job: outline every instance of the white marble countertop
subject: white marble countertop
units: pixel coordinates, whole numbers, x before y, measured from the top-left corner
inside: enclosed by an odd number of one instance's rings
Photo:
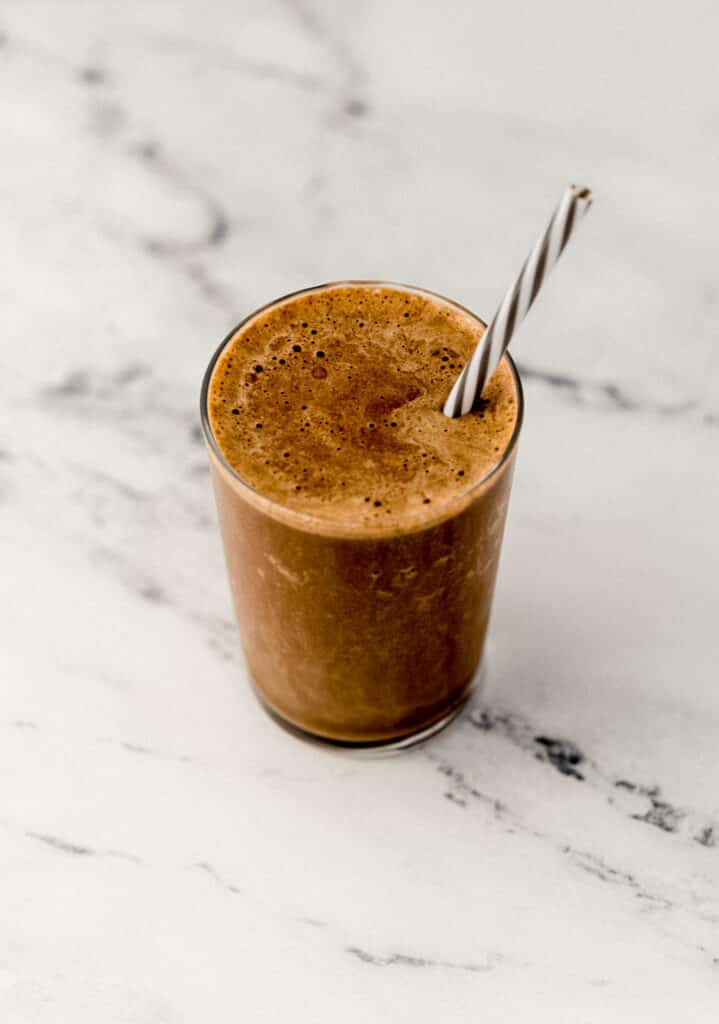
[[[640,4],[334,2],[51,2],[6,0],[0,15],[0,220],[2,232],[0,379],[0,1018],[4,1024],[223,1024],[227,1022],[716,1021],[719,1010],[719,696],[717,612],[719,608],[719,364],[716,257],[719,228],[715,6]],[[382,277],[434,287],[489,315],[568,179],[593,185],[598,201],[517,342],[528,406],[496,602],[489,687],[482,701],[436,741],[401,758],[368,762],[327,754],[292,740],[266,719],[250,694],[236,638],[196,410],[201,372],[219,340],[246,311],[286,291],[335,277]]]

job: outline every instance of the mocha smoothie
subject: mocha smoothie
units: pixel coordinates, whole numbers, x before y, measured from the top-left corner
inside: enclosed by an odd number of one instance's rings
[[[520,386],[510,361],[504,359],[485,390],[483,410],[452,420],[440,411],[453,382],[476,345],[484,327],[474,316],[447,300],[419,290],[369,283],[347,283],[320,287],[283,299],[250,317],[228,338],[209,373],[204,394],[207,435],[232,593],[249,670],[260,697],[282,719],[305,732],[334,741],[364,744],[393,740],[423,730],[447,716],[464,698],[482,656],[501,544],[521,409]]]

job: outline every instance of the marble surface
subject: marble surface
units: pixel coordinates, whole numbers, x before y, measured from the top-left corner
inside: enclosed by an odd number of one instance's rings
[[[0,379],[0,1019],[6,1024],[442,1021],[716,1021],[719,1010],[719,701],[716,617],[719,609],[719,364],[716,257],[719,228],[715,7],[708,3],[575,4],[354,2],[154,2],[6,0],[0,12],[0,220],[2,228]],[[210,353],[234,321],[277,294],[334,277],[385,277],[442,290],[488,316],[568,179],[593,185],[598,201],[516,343],[528,405],[496,603],[488,691],[455,726],[422,749],[396,759],[367,762],[326,754],[291,740],[266,719],[249,693],[232,617],[197,413],[199,381]]]

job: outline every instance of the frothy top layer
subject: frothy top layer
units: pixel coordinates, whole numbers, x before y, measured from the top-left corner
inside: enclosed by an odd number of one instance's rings
[[[337,524],[367,525],[368,530],[432,519],[440,506],[466,493],[500,461],[513,435],[519,408],[518,388],[508,362],[504,359],[485,390],[485,409],[451,420],[441,412],[444,400],[484,329],[471,314],[438,297],[398,287],[368,284],[337,284],[295,295],[255,315],[237,330],[218,357],[210,383],[208,409],[211,430],[228,464],[257,492],[282,506]]]

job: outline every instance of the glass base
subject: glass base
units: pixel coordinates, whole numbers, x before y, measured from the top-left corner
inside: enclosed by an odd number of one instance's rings
[[[470,698],[475,697],[484,684],[484,658],[473,678],[459,700],[440,718],[423,728],[408,734],[383,740],[357,741],[335,739],[306,731],[286,719],[270,706],[253,687],[257,699],[270,718],[291,735],[309,744],[340,752],[369,757],[390,756],[415,747],[427,741],[445,728],[462,713]]]

